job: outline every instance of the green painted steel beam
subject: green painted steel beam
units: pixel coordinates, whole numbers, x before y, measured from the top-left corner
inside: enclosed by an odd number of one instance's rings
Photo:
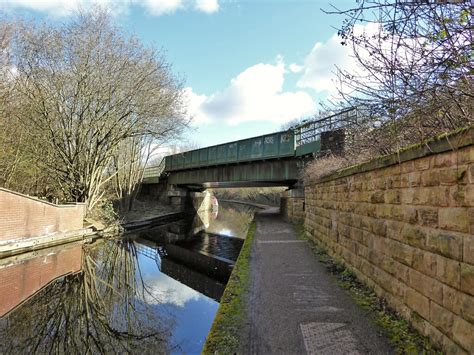
[[[142,181],[142,184],[156,184],[160,182],[160,177],[158,176],[147,176],[149,177],[144,177]]]
[[[298,146],[295,151],[295,156],[299,157],[300,156],[308,155],[321,150],[321,142],[322,141],[319,140]]]
[[[276,182],[280,182],[284,185],[291,184],[299,179],[299,159],[287,159],[281,160],[255,161],[247,163],[213,166],[196,169],[173,171],[169,172],[168,180],[168,184],[183,185],[219,183],[237,183],[248,182],[248,184],[262,182],[272,184]]]
[[[185,185],[219,186],[223,184],[248,185],[265,184],[269,186],[277,184],[284,186],[293,184],[299,177],[298,164],[304,157],[321,150],[321,144],[320,139],[296,146],[296,137],[294,131],[284,131],[208,147],[164,157],[164,167],[148,168],[143,179],[143,184],[155,184],[160,182],[159,174],[155,175],[155,170],[162,169],[168,177],[168,184]]]
[[[295,136],[293,131],[284,131],[227,143],[219,145],[202,148],[195,150],[172,155],[165,158],[165,166],[164,170],[167,172],[210,166],[212,165],[217,166],[222,164],[243,163],[250,161],[274,159],[280,159],[295,156],[296,143]]]

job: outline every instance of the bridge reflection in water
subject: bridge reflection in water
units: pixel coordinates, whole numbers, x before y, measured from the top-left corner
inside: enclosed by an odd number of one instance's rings
[[[232,227],[232,223],[246,221],[247,226],[252,218],[252,211],[248,209],[235,210],[229,207],[222,209],[222,216],[208,215],[160,226],[153,229],[94,243],[89,245],[74,244],[0,260],[0,339],[0,353],[55,352],[79,353],[88,352],[200,352],[205,338],[212,323],[226,281],[237,256],[242,239],[233,236],[242,226]],[[217,233],[224,223],[222,217],[229,219],[224,236]]]
[[[225,208],[219,217],[215,210],[199,212],[193,219],[184,220],[177,223],[158,227],[136,234],[137,242],[141,245],[139,251],[151,258],[155,258],[160,265],[163,273],[167,274],[206,296],[219,301],[244,241],[242,231],[247,229],[254,211],[249,207],[236,205],[232,208]],[[220,222],[224,220],[231,221],[235,223],[229,223],[232,229],[226,228],[220,230]],[[226,233],[220,235],[219,231]]]

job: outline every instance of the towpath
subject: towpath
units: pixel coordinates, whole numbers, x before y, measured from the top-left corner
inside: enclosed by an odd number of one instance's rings
[[[251,277],[251,288],[249,298],[249,318],[248,353],[257,354],[281,353],[288,354],[389,354],[393,352],[386,339],[379,335],[379,331],[362,309],[358,307],[348,293],[337,285],[335,278],[325,270],[325,266],[318,261],[305,241],[300,240],[290,224],[284,221],[278,213],[278,209],[273,208],[256,214],[257,227],[250,261]]]

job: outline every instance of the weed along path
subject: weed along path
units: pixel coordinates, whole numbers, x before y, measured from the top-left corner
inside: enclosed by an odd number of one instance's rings
[[[284,221],[280,216],[277,209],[270,209],[259,213],[255,216],[256,228],[250,260],[251,279],[247,305],[249,327],[246,348],[248,353],[297,353],[320,354],[386,354],[394,352],[385,337],[380,336],[380,331],[363,311],[345,291],[338,286],[334,277],[327,272],[324,265],[318,261],[305,241],[299,239],[291,224]]]

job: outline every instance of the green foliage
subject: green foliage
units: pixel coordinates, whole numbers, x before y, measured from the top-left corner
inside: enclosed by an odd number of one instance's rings
[[[111,200],[105,200],[100,204],[95,206],[92,210],[87,213],[88,217],[96,221],[104,223],[106,225],[112,225],[118,223],[120,219],[120,217],[117,213]]]
[[[222,297],[218,311],[207,339],[203,351],[204,354],[231,354],[239,352],[241,341],[241,332],[244,326],[247,316],[246,311],[247,306],[245,297],[249,287],[250,276],[249,261],[252,243],[256,228],[255,222],[253,222],[250,227],[245,241],[235,266]]]
[[[115,210],[112,202],[110,201],[105,201],[101,207],[101,210],[102,208],[104,218],[109,222],[116,221],[118,218],[119,217]]]
[[[394,348],[397,354],[437,354],[441,353],[428,339],[419,333],[404,319],[389,307],[384,299],[378,297],[374,291],[358,280],[354,272],[347,267],[342,262],[332,259],[324,248],[310,237],[301,224],[296,224],[294,227],[300,239],[306,240],[313,252],[326,267],[327,270],[335,276],[339,285],[348,291],[351,296],[361,308],[369,312],[369,315],[375,324],[379,326],[387,337]],[[415,322],[417,315],[415,312],[411,319]]]

